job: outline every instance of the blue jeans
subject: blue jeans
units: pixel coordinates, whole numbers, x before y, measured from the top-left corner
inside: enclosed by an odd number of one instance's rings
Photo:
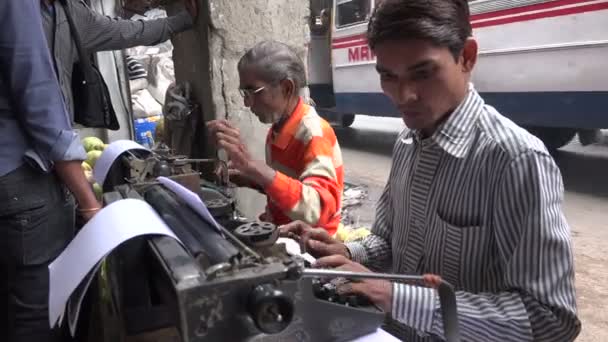
[[[66,191],[54,174],[44,174],[24,164],[23,166],[0,178],[0,274],[4,275],[0,280],[0,297],[6,310],[0,310],[6,317],[0,317],[0,340],[10,342],[36,342],[59,341],[59,332],[50,330],[48,317],[49,265],[63,250],[74,236],[75,203],[72,196]]]

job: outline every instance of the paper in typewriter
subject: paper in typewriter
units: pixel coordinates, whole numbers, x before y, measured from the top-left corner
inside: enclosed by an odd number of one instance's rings
[[[147,148],[131,140],[120,140],[112,143],[106,148],[95,165],[93,172],[93,176],[98,184],[103,185],[110,169],[116,160],[118,158],[124,153],[130,151],[150,151]]]
[[[219,225],[206,206],[200,197],[200,196],[183,186],[176,182],[168,178],[164,177],[158,177],[157,181],[173,192],[175,195],[183,201],[193,210],[208,223],[212,225],[221,235],[222,233]]]
[[[143,201],[134,199],[126,199],[112,203],[103,209],[86,224],[66,248],[50,265],[49,323],[52,328],[62,320],[65,312],[66,304],[74,292],[78,287],[78,293],[74,299],[76,304],[70,307],[70,325],[74,325],[78,317],[79,305],[92,277],[86,277],[98,267],[101,260],[122,243],[138,236],[151,235],[167,236],[179,241],[172,231],[162,220],[150,205]]]
[[[385,331],[381,329],[378,329],[377,332],[356,339],[350,342],[395,342],[402,341]]]
[[[68,325],[71,335],[75,336],[79,316],[82,303],[86,294],[88,289],[100,268],[102,264],[103,260],[94,266],[92,270],[90,271],[79,285],[74,291],[67,303],[67,315]],[[62,323],[63,317],[60,317],[58,324],[61,325]]]

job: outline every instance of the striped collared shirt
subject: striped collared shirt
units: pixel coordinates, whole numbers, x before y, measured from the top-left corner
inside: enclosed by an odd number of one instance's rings
[[[265,189],[268,199],[267,212],[271,221],[276,224],[285,224],[295,220],[301,220],[311,225],[324,228],[331,234],[335,233],[340,222],[341,199],[344,183],[344,173],[340,148],[333,130],[329,123],[322,119],[313,108],[307,105],[300,99],[299,103],[293,113],[276,134],[272,128],[269,132],[266,144],[266,161],[268,165],[277,171],[274,181]]]
[[[430,138],[420,139],[416,131],[404,131],[397,140],[393,153],[393,162],[388,182],[378,204],[372,234],[361,242],[348,245],[354,260],[378,271],[412,274],[437,274],[456,287],[461,337],[467,341],[570,341],[578,335],[582,326],[576,315],[573,260],[570,230],[562,211],[563,186],[560,171],[541,142],[487,105],[471,85],[465,99]],[[393,302],[389,328],[401,338],[410,341],[430,341],[443,338],[443,330],[437,294],[433,289],[394,283],[393,288]]]

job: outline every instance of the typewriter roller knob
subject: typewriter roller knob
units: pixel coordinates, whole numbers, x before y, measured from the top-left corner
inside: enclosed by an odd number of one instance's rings
[[[279,237],[279,231],[274,224],[267,222],[250,222],[237,227],[234,233],[238,238],[249,246],[258,247],[273,245]]]
[[[221,199],[211,199],[204,202],[209,209],[216,209],[221,208],[230,204],[227,200]]]
[[[227,199],[223,198],[203,199],[204,203],[208,208],[212,216],[216,217],[220,216],[229,215],[233,210],[232,203]]]
[[[294,313],[294,302],[282,292],[276,289],[270,284],[256,286],[250,294],[248,306],[249,312],[258,329],[263,332],[269,334],[275,334],[281,332],[291,323]]]

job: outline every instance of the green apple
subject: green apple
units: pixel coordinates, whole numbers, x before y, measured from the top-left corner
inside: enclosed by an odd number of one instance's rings
[[[97,161],[99,159],[103,152],[98,150],[92,150],[87,153],[87,159],[85,162],[91,166],[93,168],[94,168]]]
[[[104,142],[100,139],[96,137],[87,137],[82,140],[82,142],[83,146],[87,152],[89,152],[95,150],[100,150],[100,151],[104,149]]]

